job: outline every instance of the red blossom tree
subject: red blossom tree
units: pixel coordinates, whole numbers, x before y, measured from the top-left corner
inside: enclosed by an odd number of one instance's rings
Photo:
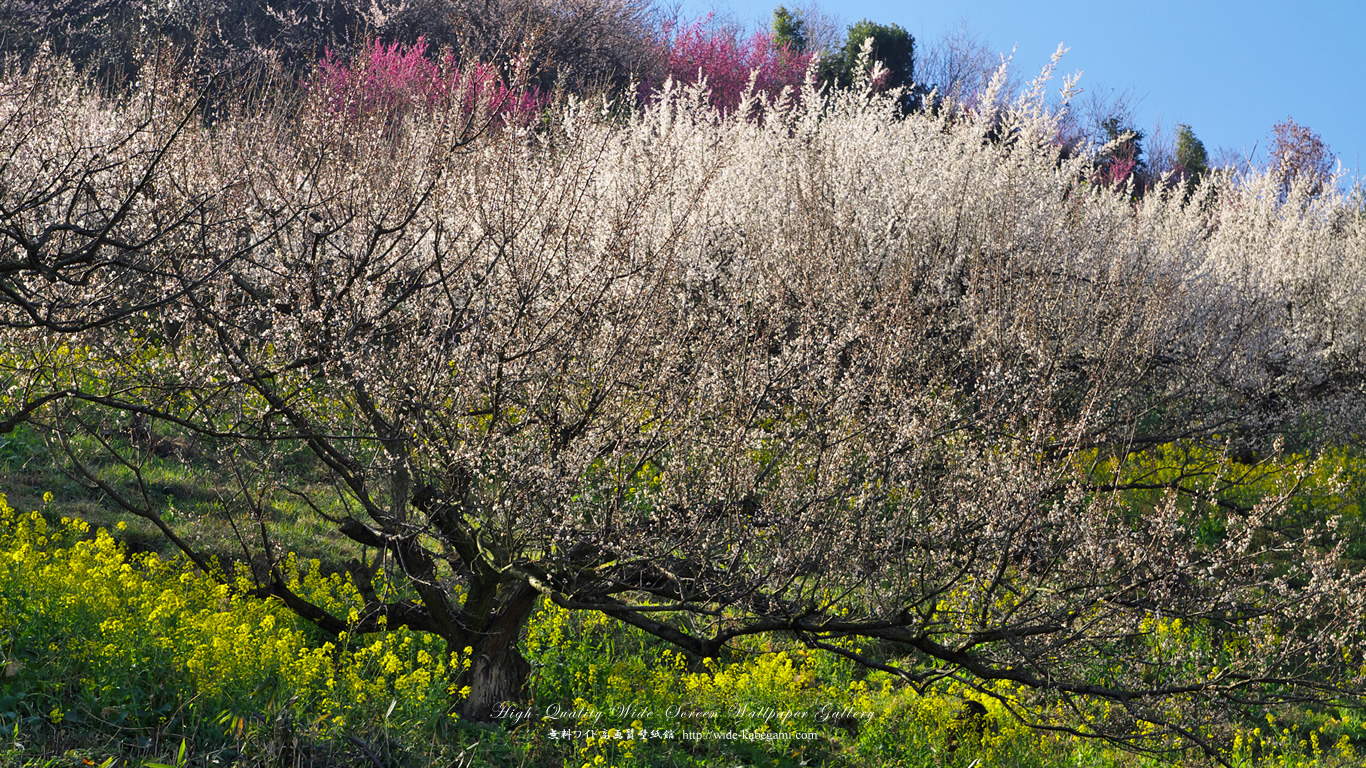
[[[328,50],[319,65],[319,84],[332,94],[338,109],[358,113],[394,113],[416,108],[429,109],[449,99],[457,100],[466,114],[472,114],[480,104],[487,104],[498,118],[521,124],[528,122],[548,103],[548,96],[521,77],[505,78],[491,65],[479,62],[461,68],[453,53],[447,52],[439,65],[428,57],[428,45],[423,37],[411,46],[372,40],[362,48],[362,53],[348,60]]]
[[[712,103],[726,111],[735,109],[752,78],[755,91],[776,98],[785,87],[795,89],[801,85],[813,54],[795,49],[784,43],[776,42],[771,32],[760,31],[743,40],[737,31],[716,25],[712,14],[687,24],[665,24],[662,57],[666,75],[681,83],[692,84],[704,80],[710,92]]]

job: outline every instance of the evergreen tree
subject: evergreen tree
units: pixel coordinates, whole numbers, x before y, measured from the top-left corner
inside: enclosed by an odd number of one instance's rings
[[[1202,142],[1198,139],[1189,125],[1183,124],[1178,124],[1176,142],[1176,159],[1178,170],[1188,178],[1198,178],[1209,172],[1208,157],[1207,152]]]
[[[822,62],[821,71],[822,79],[837,87],[849,87],[857,80],[865,43],[871,40],[871,57],[861,65],[869,68],[873,62],[879,62],[885,71],[873,85],[879,89],[898,88],[908,89],[902,106],[909,111],[919,103],[920,91],[915,88],[914,69],[914,37],[897,24],[882,25],[865,19],[849,27],[844,45],[836,54]]]
[[[800,53],[805,51],[807,44],[805,33],[805,24],[802,18],[788,10],[785,6],[778,5],[773,12],[772,28],[773,42],[777,45],[784,45],[794,52]]]

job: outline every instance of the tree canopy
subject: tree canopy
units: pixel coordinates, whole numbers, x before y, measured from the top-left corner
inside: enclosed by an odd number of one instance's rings
[[[676,88],[626,116],[569,100],[532,126],[503,119],[496,89],[454,89],[420,110],[351,109],[321,87],[287,110],[257,98],[211,124],[196,119],[196,95],[175,77],[147,77],[133,100],[102,99],[43,61],[0,81],[6,184],[0,191],[0,249],[6,425],[24,418],[47,433],[85,483],[156,526],[210,574],[214,558],[180,535],[143,473],[151,452],[114,436],[145,428],[194,437],[214,470],[233,480],[219,513],[254,568],[254,595],[278,599],[325,631],[367,633],[404,625],[473,651],[464,713],[478,718],[522,692],[518,633],[539,600],[614,617],[702,660],[743,636],[774,632],[924,686],[952,677],[994,696],[1008,685],[1040,712],[1067,706],[1081,733],[1157,751],[1183,740],[1213,749],[1218,719],[1249,703],[1360,700],[1366,587],[1359,565],[1343,555],[1353,520],[1303,503],[1315,487],[1322,451],[1360,435],[1366,291],[1351,258],[1366,245],[1366,222],[1326,192],[1325,216],[1280,207],[1264,193],[1280,181],[1264,175],[1191,202],[1157,193],[1136,202],[1091,183],[1096,158],[1059,156],[1056,115],[1038,99],[979,116],[912,114],[874,90],[805,93],[749,115],[717,112],[700,88]],[[272,522],[282,499],[299,501],[347,542],[363,612],[337,617],[289,586]],[[1260,487],[1227,460],[1231,436],[1284,461],[1290,476]],[[379,569],[401,578],[397,592],[375,591]]]
[[[861,71],[879,64],[884,73],[875,85],[884,88],[901,88],[911,92],[915,85],[915,58],[914,39],[906,30],[895,24],[884,25],[864,19],[849,27],[842,49],[834,56],[823,61],[823,74],[826,80],[839,87],[848,87],[856,81]]]

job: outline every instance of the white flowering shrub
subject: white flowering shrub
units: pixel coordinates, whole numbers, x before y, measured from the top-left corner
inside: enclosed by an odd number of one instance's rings
[[[1250,703],[1352,699],[1362,691],[1363,576],[1344,554],[1354,522],[1334,500],[1350,478],[1323,463],[1361,436],[1364,217],[1337,194],[1282,200],[1275,178],[1210,178],[1193,194],[1128,195],[1090,184],[1090,159],[1059,156],[1057,111],[1043,107],[1048,71],[1020,100],[987,113],[900,114],[895,95],[859,90],[761,96],[722,116],[699,88],[666,87],[655,103],[622,119],[610,104],[561,103],[548,126],[507,128],[460,101],[403,118],[337,112],[320,96],[288,110],[260,102],[206,126],[152,80],[129,102],[107,103],[36,68],[1,83],[5,169],[0,276],[5,330],[6,424],[29,418],[67,447],[74,471],[210,565],[166,520],[147,484],[110,481],[89,451],[117,451],[135,475],[147,457],[108,437],[128,416],[200,438],[206,457],[238,480],[221,507],[257,568],[258,594],[276,597],[329,632],[411,627],[472,651],[465,714],[481,716],[518,693],[526,672],[515,642],[540,599],[617,618],[705,659],[742,636],[774,631],[927,686],[949,677],[980,688],[1031,722],[1160,750],[1180,739],[1215,748],[1219,722]],[[356,545],[351,574],[367,606],[351,624],[289,590],[272,535],[272,504],[299,498]],[[376,595],[371,578],[381,566],[405,579],[407,592]],[[63,102],[28,96],[42,88],[79,94]]]

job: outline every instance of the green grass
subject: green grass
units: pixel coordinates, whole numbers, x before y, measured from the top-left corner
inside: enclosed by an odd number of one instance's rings
[[[22,425],[9,435],[0,437],[0,480],[11,503],[16,509],[41,509],[49,503],[66,515],[112,531],[119,522],[125,524],[118,538],[135,551],[153,551],[169,557],[179,552],[150,521],[129,514],[71,469],[65,456],[45,443],[29,426]],[[109,440],[113,449],[140,462],[138,470],[152,502],[166,523],[189,543],[212,557],[241,560],[244,553],[238,535],[255,535],[252,530],[235,529],[228,519],[247,517],[233,503],[238,491],[231,476],[217,469],[201,455],[159,457],[115,436]],[[294,552],[306,559],[319,559],[331,570],[340,570],[352,555],[351,543],[331,524],[320,518],[302,502],[279,493],[267,511],[274,545],[281,551]],[[135,471],[116,461],[86,439],[73,441],[76,449],[91,457],[88,465],[104,479],[135,500],[141,498]],[[288,462],[312,495],[328,496],[312,457],[297,452]],[[253,552],[260,552],[259,542],[250,539]]]

